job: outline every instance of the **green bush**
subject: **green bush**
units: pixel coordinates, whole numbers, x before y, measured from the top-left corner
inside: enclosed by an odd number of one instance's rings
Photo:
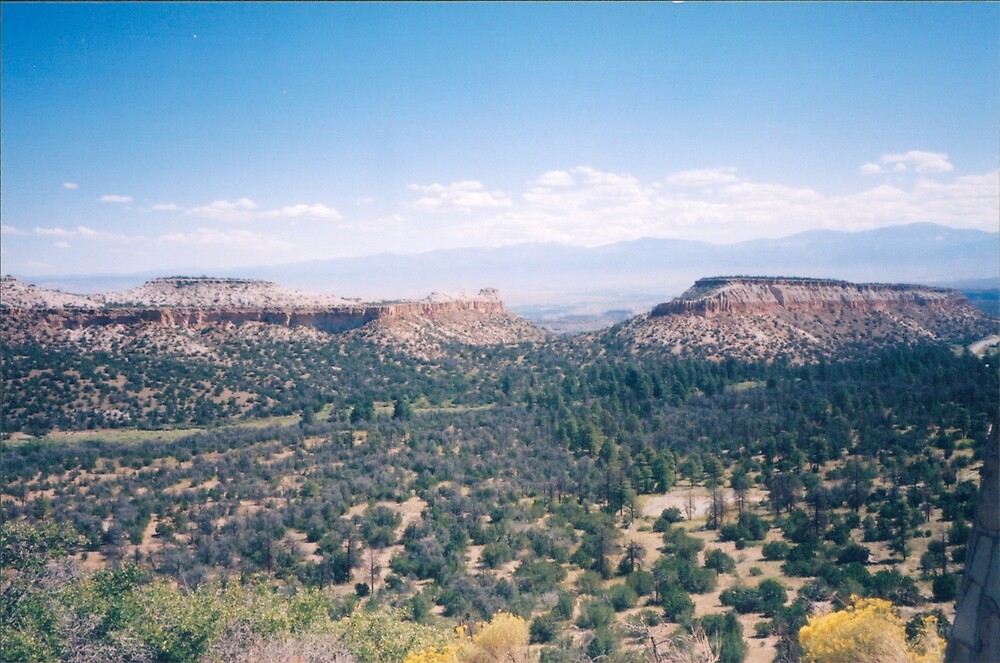
[[[624,585],[616,585],[608,590],[607,597],[614,610],[618,612],[628,609],[634,606],[638,600],[638,595],[633,588],[626,584]]]
[[[942,574],[934,578],[932,582],[932,593],[934,602],[949,602],[954,601],[957,597],[960,586],[960,577],[956,574]]]
[[[674,507],[670,507],[663,510],[658,518],[653,525],[653,531],[658,532],[664,532],[668,530],[672,524],[683,521],[683,516],[679,508]]]
[[[655,585],[655,580],[653,574],[647,571],[635,571],[626,576],[626,584],[634,590],[638,595],[643,596],[649,595],[654,591]]]
[[[577,626],[581,628],[594,630],[609,625],[614,619],[614,609],[607,603],[599,599],[592,599],[581,607],[580,613],[576,621]]]
[[[694,613],[694,604],[689,595],[682,589],[675,585],[670,585],[660,591],[659,602],[669,620],[683,624],[689,622]]]
[[[870,550],[866,547],[852,542],[843,548],[837,558],[837,563],[841,565],[852,563],[867,564],[870,556]]]
[[[770,561],[778,561],[786,559],[790,550],[790,545],[783,541],[774,541],[763,544],[761,551],[764,559]]]
[[[736,569],[736,563],[734,559],[723,551],[718,549],[706,551],[704,565],[707,568],[713,569],[719,573],[733,573]]]
[[[559,629],[558,620],[552,613],[535,617],[531,622],[529,628],[530,642],[534,644],[544,644],[552,641],[557,634]]]

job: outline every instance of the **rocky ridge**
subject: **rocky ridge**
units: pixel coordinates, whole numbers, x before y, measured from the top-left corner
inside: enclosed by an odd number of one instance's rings
[[[956,302],[956,297],[965,299],[955,291],[924,286],[873,283],[857,284],[839,280],[779,277],[712,277],[698,280],[693,286],[673,301],[657,305],[650,314],[654,316],[690,313],[699,315],[776,313],[782,310],[813,311],[851,309],[872,311],[915,306],[951,308]]]
[[[360,301],[290,289],[271,282],[253,279],[186,277],[168,277],[153,279],[138,287],[124,292],[107,294],[100,297],[102,303],[135,306],[164,306],[198,308],[229,308],[328,307],[357,305]]]
[[[0,307],[4,308],[29,309],[57,309],[72,308],[91,309],[100,307],[101,303],[94,298],[82,295],[71,294],[31,285],[9,275],[0,278]]]
[[[358,330],[380,340],[414,346],[418,340],[453,341],[479,345],[538,340],[545,334],[507,311],[497,290],[485,289],[475,295],[435,293],[424,300],[369,303],[288,289],[269,282],[256,280],[178,277],[156,279],[129,291],[93,297],[71,295],[26,284],[12,277],[4,277],[2,284],[3,328],[5,341],[71,342],[80,345],[102,347],[129,340],[125,337],[157,337],[159,348],[191,348],[191,354],[205,354],[202,344],[184,339],[196,337],[195,331],[209,328],[226,330],[247,325],[268,337],[276,336],[276,327],[336,334]]]
[[[801,362],[845,354],[856,354],[878,346],[925,341],[965,341],[996,332],[996,322],[974,307],[958,291],[920,286],[893,284],[860,284],[824,279],[753,277],[738,276],[702,278],[678,298],[654,307],[650,312],[612,328],[604,337],[642,349],[665,350],[673,354],[715,359],[730,357]]]

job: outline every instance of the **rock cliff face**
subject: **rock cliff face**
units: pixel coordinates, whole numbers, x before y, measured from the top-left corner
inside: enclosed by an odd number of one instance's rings
[[[411,326],[440,328],[438,336],[475,344],[514,342],[539,338],[541,333],[506,310],[498,292],[492,289],[481,290],[477,295],[452,296],[436,293],[426,300],[370,303],[290,290],[265,281],[176,277],[154,280],[130,291],[90,298],[38,288],[6,276],[2,284],[3,328],[5,340],[12,342],[29,338],[51,342],[93,337],[71,331],[113,329],[123,332],[136,328],[195,329],[253,324],[308,329],[329,333],[342,333],[373,326],[387,331]],[[379,337],[391,341],[392,333],[382,333]],[[481,330],[463,333],[463,326]]]
[[[982,469],[978,501],[973,530],[968,542],[963,583],[945,657],[946,663],[1000,662],[1000,425],[995,425],[987,446]]]
[[[878,346],[926,341],[964,341],[996,332],[996,324],[955,291],[919,286],[888,284],[859,284],[821,279],[748,277],[714,277],[699,280],[678,299],[655,306],[648,315],[640,316],[612,329],[607,336],[639,348],[666,350],[675,354],[718,359],[727,357],[804,362],[832,356],[856,354]]]
[[[956,304],[967,304],[966,299],[954,291],[929,287],[892,284],[858,284],[834,280],[794,278],[730,277],[713,277],[699,280],[689,290],[673,301],[656,306],[652,312],[653,316],[690,313],[707,317],[720,314],[758,314],[775,313],[781,310],[820,311],[847,309],[866,311],[881,311],[914,307],[926,307],[940,309],[954,308]]]

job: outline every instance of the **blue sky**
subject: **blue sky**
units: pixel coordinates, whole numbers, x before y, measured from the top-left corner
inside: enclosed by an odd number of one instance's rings
[[[993,3],[689,3],[644,4],[297,4],[2,4],[2,270],[23,275],[225,268],[319,258],[543,241],[593,245],[648,236],[730,242],[824,228],[854,231],[921,220],[996,232],[1000,213],[1000,5]]]

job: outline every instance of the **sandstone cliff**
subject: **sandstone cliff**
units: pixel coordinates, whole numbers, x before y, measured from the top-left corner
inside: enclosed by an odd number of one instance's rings
[[[437,292],[424,300],[369,303],[286,289],[267,281],[178,277],[155,279],[130,291],[89,298],[42,289],[5,276],[2,291],[4,341],[11,342],[36,341],[107,345],[120,337],[156,334],[167,347],[179,346],[163,335],[169,330],[178,333],[207,328],[224,329],[250,325],[273,337],[273,327],[313,330],[325,333],[341,333],[362,330],[365,335],[388,342],[411,344],[420,338],[480,345],[541,339],[545,334],[507,311],[497,290],[485,289],[474,295],[445,295]]]
[[[713,277],[699,280],[689,290],[673,301],[656,306],[652,312],[653,316],[686,313],[703,315],[776,313],[782,310],[811,311],[831,311],[848,309],[875,311],[917,307],[951,309],[958,303],[966,303],[964,297],[954,291],[932,287],[891,284],[857,284],[835,280],[799,278]]]
[[[607,337],[640,348],[663,349],[675,354],[718,359],[728,357],[771,360],[780,358],[798,362],[861,352],[872,347],[926,341],[965,341],[995,332],[997,325],[956,291],[919,286],[891,284],[859,284],[823,279],[750,277],[713,277],[700,280],[674,301],[658,305],[649,313],[612,328]]]

